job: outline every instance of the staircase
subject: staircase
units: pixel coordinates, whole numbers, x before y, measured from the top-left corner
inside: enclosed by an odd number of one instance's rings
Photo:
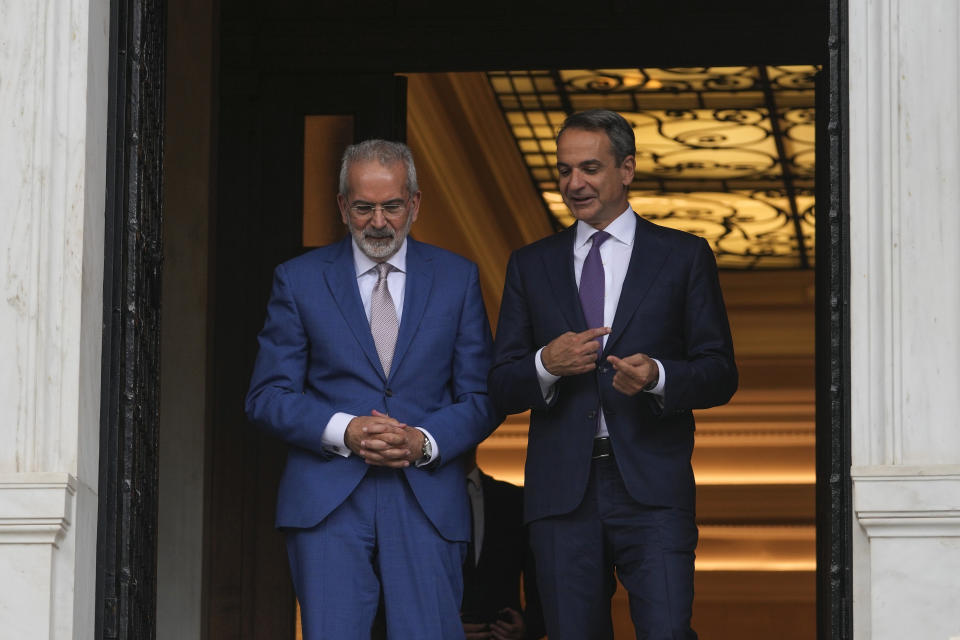
[[[693,461],[698,487],[697,511],[700,533],[697,561],[694,627],[705,640],[771,638],[786,640],[815,638],[815,436],[813,271],[724,272],[720,276],[730,319],[740,375],[740,389],[728,405],[696,413],[697,439]],[[479,449],[479,465],[493,476],[522,485],[528,415],[511,416]],[[621,586],[614,597],[613,607],[617,639],[633,638],[626,593]]]

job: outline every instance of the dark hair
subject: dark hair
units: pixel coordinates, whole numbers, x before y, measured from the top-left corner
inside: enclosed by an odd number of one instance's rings
[[[348,188],[347,181],[349,168],[356,162],[376,160],[382,165],[387,166],[397,162],[403,162],[406,168],[407,177],[406,184],[408,195],[411,196],[418,191],[417,175],[411,151],[404,143],[379,139],[370,139],[348,146],[342,157],[339,179],[339,193],[346,197]]]
[[[576,129],[605,132],[611,144],[611,148],[617,165],[622,164],[626,157],[636,154],[636,146],[634,133],[630,124],[619,114],[613,111],[604,109],[592,109],[572,114],[566,118],[557,135],[558,142],[561,135],[568,129]]]

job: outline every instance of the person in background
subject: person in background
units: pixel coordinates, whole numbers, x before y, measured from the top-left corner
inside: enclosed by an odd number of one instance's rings
[[[527,531],[523,523],[523,488],[495,479],[478,468],[475,450],[464,458],[466,472],[466,485],[472,508],[472,535],[463,569],[464,581],[464,595],[461,613],[467,640],[535,640],[544,636],[544,629],[532,555],[529,549]],[[521,582],[526,608],[521,608]]]

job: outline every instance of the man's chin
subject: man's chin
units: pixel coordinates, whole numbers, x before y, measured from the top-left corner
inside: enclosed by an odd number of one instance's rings
[[[568,198],[565,202],[572,215],[578,219],[589,219],[595,214],[598,209],[596,198],[592,198],[578,203]]]
[[[578,220],[584,221],[586,223],[590,223],[593,219],[597,217],[598,211],[597,207],[587,205],[589,206],[577,207],[569,207],[572,215]]]
[[[399,244],[395,244],[393,237],[385,238],[371,238],[363,237],[358,243],[362,251],[369,257],[376,260],[388,258],[394,254],[399,247]]]

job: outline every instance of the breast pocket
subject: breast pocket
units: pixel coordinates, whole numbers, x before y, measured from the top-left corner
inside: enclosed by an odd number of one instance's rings
[[[453,355],[458,326],[457,322],[452,316],[444,315],[429,315],[422,318],[416,330],[414,337],[414,348],[418,354],[428,358],[434,366],[447,366],[442,363]]]

